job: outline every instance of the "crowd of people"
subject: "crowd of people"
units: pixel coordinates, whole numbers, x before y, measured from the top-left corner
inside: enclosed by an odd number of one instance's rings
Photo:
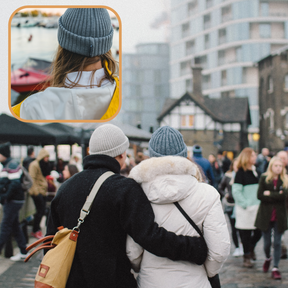
[[[218,187],[218,191],[224,199],[224,210],[230,220],[232,237],[235,248],[233,255],[237,257],[243,255],[243,266],[249,268],[253,268],[253,260],[256,260],[255,247],[263,235],[264,249],[266,259],[263,265],[263,272],[268,273],[272,259],[271,256],[272,236],[273,234],[273,259],[272,278],[276,280],[282,279],[279,269],[280,258],[287,258],[287,250],[284,244],[281,245],[281,239],[287,227],[287,210],[288,178],[287,174],[288,158],[288,152],[284,150],[274,154],[270,153],[268,148],[263,148],[258,157],[253,149],[247,147],[241,151],[238,157],[231,162],[230,168],[224,175]]]
[[[19,220],[19,214],[24,205],[25,201],[28,202],[28,197],[32,198],[34,205],[34,215],[27,215],[25,210],[23,214],[27,216],[32,227],[32,231],[30,235],[36,239],[40,239],[44,237],[40,226],[43,216],[48,216],[50,203],[62,183],[77,173],[83,170],[82,163],[82,155],[78,153],[72,155],[69,162],[61,168],[59,168],[63,162],[60,158],[56,166],[49,162],[49,152],[43,148],[39,152],[36,158],[35,155],[34,147],[30,145],[27,149],[27,157],[23,159],[21,164],[11,157],[11,144],[8,142],[0,145],[0,160],[1,164],[0,171],[0,200],[3,207],[3,216],[1,224],[0,237],[0,252],[6,243],[7,248],[12,234],[14,236],[21,252],[9,258],[14,261],[18,261],[26,258],[26,245],[28,241],[26,225],[20,225]],[[31,178],[31,186],[27,192],[22,187],[24,173],[21,169],[25,169]],[[20,219],[24,221],[20,224],[26,224],[26,219]]]
[[[84,225],[93,227],[95,233],[89,229],[81,235],[67,287],[76,287],[81,283],[87,283],[87,288],[96,279],[106,287],[112,287],[118,280],[120,287],[188,287],[198,284],[202,287],[218,287],[219,281],[218,273],[230,252],[230,240],[224,212],[227,216],[235,249],[232,255],[236,257],[243,256],[243,266],[251,269],[256,258],[255,247],[263,236],[265,260],[263,264],[263,272],[267,273],[273,261],[273,266],[271,271],[273,279],[281,279],[279,268],[280,259],[287,257],[286,248],[281,238],[287,229],[288,179],[287,173],[288,153],[283,150],[273,154],[265,147],[258,156],[252,148],[246,147],[235,159],[229,159],[224,151],[219,151],[217,155],[208,153],[208,159],[204,158],[201,145],[194,145],[192,149],[193,155],[189,160],[187,149],[182,136],[177,130],[167,126],[157,129],[153,134],[147,151],[137,153],[134,157],[126,152],[129,146],[129,141],[120,128],[110,124],[104,124],[96,129],[91,137],[89,145],[89,155],[82,160],[82,155],[78,153],[72,155],[68,164],[61,161],[54,168],[49,161],[49,153],[43,148],[35,155],[33,147],[28,147],[26,156],[21,165],[29,171],[33,184],[27,192],[20,188],[23,175],[18,162],[11,158],[10,143],[0,144],[0,161],[2,165],[0,177],[0,200],[4,210],[0,233],[0,252],[12,233],[21,251],[10,259],[16,261],[26,258],[26,240],[19,224],[19,212],[25,200],[25,193],[32,197],[35,207],[35,211],[31,236],[40,239],[44,236],[40,226],[43,216],[47,216],[47,234],[55,234],[58,226],[73,228],[77,222],[79,211],[93,184],[100,175],[107,170],[113,171],[116,175],[110,177],[104,184]],[[203,239],[185,218],[187,214],[203,233]],[[100,269],[96,276],[91,271],[91,262]],[[131,266],[137,274],[136,281],[130,272]],[[100,245],[90,249],[91,241]],[[270,255],[273,242],[273,257]],[[186,215],[177,207],[178,203]],[[72,206],[73,212],[66,213]],[[112,266],[114,270],[111,277]]]

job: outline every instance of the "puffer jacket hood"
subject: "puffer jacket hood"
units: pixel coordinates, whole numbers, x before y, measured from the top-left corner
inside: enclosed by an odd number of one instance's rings
[[[43,148],[39,151],[39,153],[37,157],[36,156],[37,161],[40,161],[44,158],[48,156],[49,156],[49,152]]]
[[[145,160],[131,170],[129,177],[134,179],[138,183],[142,184],[142,187],[150,202],[158,204],[163,204],[172,203],[183,199],[193,192],[196,185],[197,185],[200,174],[199,170],[196,164],[183,157],[175,156],[167,156],[163,157],[156,157]]]

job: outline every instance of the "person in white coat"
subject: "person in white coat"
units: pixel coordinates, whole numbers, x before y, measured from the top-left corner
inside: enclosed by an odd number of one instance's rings
[[[63,15],[59,18],[58,39],[59,45],[55,57],[52,64],[51,79],[49,80],[51,87],[30,96],[20,103],[11,108],[17,117],[28,120],[105,120],[111,118],[119,109],[119,82],[118,77],[116,77],[118,65],[112,54],[111,50],[113,37],[113,28],[109,14],[107,10],[103,8],[68,8]]]
[[[143,161],[131,170],[129,177],[140,183],[152,206],[155,216],[155,220],[160,226],[178,234],[193,236],[199,236],[197,232],[181,213],[173,203],[178,202],[184,210],[200,229],[204,235],[208,248],[208,256],[204,265],[197,265],[182,261],[172,261],[166,258],[156,256],[150,253],[134,242],[131,237],[127,235],[127,254],[135,271],[139,273],[137,279],[138,287],[145,288],[185,288],[198,287],[205,288],[211,287],[208,277],[213,279],[219,272],[230,252],[230,238],[218,191],[208,184],[201,182],[201,175],[197,165],[187,159],[187,148],[179,131],[165,125],[154,132],[149,143],[149,153],[151,158]]]

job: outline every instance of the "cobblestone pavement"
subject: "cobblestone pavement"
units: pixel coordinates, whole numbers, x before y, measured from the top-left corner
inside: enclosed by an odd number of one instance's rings
[[[21,288],[34,287],[34,280],[38,267],[36,267],[40,264],[40,260],[35,257],[31,258],[28,263],[20,262],[14,262],[9,259],[6,259],[2,257],[0,259],[0,265],[2,269],[3,265],[9,266],[8,269],[3,272],[0,276],[0,288]],[[12,261],[12,266],[11,264]]]
[[[231,243],[231,252],[229,257],[225,263],[220,273],[220,277],[222,288],[242,288],[246,287],[265,288],[288,288],[288,259],[281,259],[279,265],[279,269],[281,273],[282,280],[275,280],[271,278],[272,262],[268,273],[263,273],[262,268],[265,258],[263,247],[263,239],[261,238],[256,247],[255,252],[257,257],[257,261],[253,261],[255,267],[251,268],[242,268],[243,260],[242,256],[236,258],[232,256],[235,247]],[[284,238],[284,242],[287,247],[288,241],[288,231],[287,231]],[[272,255],[273,257],[273,250],[271,250]]]
[[[231,254],[224,265],[220,274],[220,277],[222,288],[244,288],[248,287],[263,288],[288,288],[288,259],[283,260],[281,259],[279,266],[283,280],[275,280],[271,279],[271,270],[267,273],[262,273],[262,266],[265,259],[263,249],[263,243],[262,239],[258,242],[256,249],[257,260],[254,263],[254,268],[243,268],[242,265],[243,259],[240,257],[236,258],[232,256],[234,249],[233,243],[231,246]],[[0,256],[0,288],[21,288],[34,287],[34,278],[40,263],[41,253],[38,253],[38,255],[31,258],[28,263],[20,262],[14,262],[9,259],[6,259],[2,256]],[[287,247],[288,241],[288,230],[284,241]],[[31,238],[29,242],[31,243],[35,241],[35,238]],[[14,254],[18,252],[18,248],[14,248]],[[163,286],[158,288],[164,288]],[[194,287],[198,288],[202,287]]]

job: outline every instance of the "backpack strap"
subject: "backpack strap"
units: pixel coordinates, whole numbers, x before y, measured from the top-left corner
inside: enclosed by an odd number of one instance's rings
[[[198,227],[194,222],[188,215],[181,206],[178,202],[174,202],[174,204],[187,220],[194,228],[202,238],[204,238],[202,233],[200,229]]]

